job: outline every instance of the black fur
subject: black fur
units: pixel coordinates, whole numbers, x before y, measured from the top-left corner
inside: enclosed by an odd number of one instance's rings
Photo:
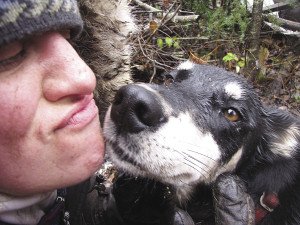
[[[119,159],[112,157],[117,166],[134,174],[144,176],[170,184],[176,188],[177,184],[173,184],[162,174],[155,172],[156,168],[152,170],[137,155],[147,155],[146,159],[153,157],[148,155],[152,148],[143,151],[137,140],[142,139],[140,143],[146,143],[150,146],[157,139],[153,138],[149,141],[147,137],[157,132],[174,118],[179,118],[182,113],[190,115],[194,124],[202,134],[211,134],[220,151],[220,156],[216,161],[216,167],[213,171],[208,167],[209,173],[215,173],[211,178],[204,170],[196,169],[204,173],[203,180],[196,182],[191,182],[192,192],[184,204],[195,221],[201,221],[205,224],[214,224],[211,186],[215,180],[215,176],[220,175],[214,171],[220,169],[229,163],[237,152],[242,148],[242,154],[233,168],[224,170],[237,175],[246,183],[248,193],[253,197],[255,205],[259,204],[259,198],[265,192],[274,192],[278,194],[280,205],[271,213],[266,216],[261,224],[266,225],[300,225],[300,123],[298,118],[288,112],[273,108],[269,108],[262,105],[258,97],[250,85],[240,77],[223,69],[206,65],[194,65],[189,68],[172,71],[167,77],[173,77],[174,82],[168,85],[131,85],[121,88],[111,109],[111,114],[107,115],[104,130],[108,145],[108,149],[111,155],[118,155]],[[234,109],[240,119],[234,122],[227,119],[224,115],[228,109]],[[227,92],[224,88],[228,84],[236,84],[240,89]],[[157,143],[162,152],[169,150],[165,143]],[[154,155],[152,161],[159,161],[160,154]],[[187,162],[196,162],[195,156],[189,158]],[[162,165],[162,170],[168,170]],[[194,164],[190,163],[191,169]],[[123,145],[120,140],[124,140]],[[135,169],[140,172],[135,173]]]

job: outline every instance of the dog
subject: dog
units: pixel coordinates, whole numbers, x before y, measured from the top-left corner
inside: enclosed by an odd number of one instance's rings
[[[207,65],[197,65],[189,60],[179,65],[177,69],[164,76],[170,81],[165,84],[149,84],[139,83],[123,86],[117,93],[113,102],[106,115],[104,126],[104,134],[109,157],[117,167],[134,176],[145,177],[159,181],[174,188],[177,201],[190,210],[189,204],[194,201],[197,195],[197,201],[205,195],[200,191],[213,184],[220,175],[226,173],[236,174],[245,184],[248,192],[256,205],[255,212],[256,224],[271,225],[300,225],[300,120],[294,115],[286,111],[263,105],[251,85],[238,75],[218,67]],[[190,211],[194,220],[200,219]]]

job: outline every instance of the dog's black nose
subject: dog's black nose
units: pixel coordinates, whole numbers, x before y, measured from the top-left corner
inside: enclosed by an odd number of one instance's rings
[[[158,99],[155,94],[141,86],[132,84],[121,87],[116,94],[111,110],[111,118],[115,123],[120,131],[135,133],[139,132],[149,127],[154,127],[164,122],[165,120],[163,113],[162,107]]]

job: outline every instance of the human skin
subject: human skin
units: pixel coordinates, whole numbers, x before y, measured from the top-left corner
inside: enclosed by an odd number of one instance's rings
[[[96,83],[95,76],[91,70],[78,55],[62,33],[56,32],[48,32],[41,35],[34,36],[22,42],[14,42],[0,48],[0,177],[0,193],[18,196],[23,196],[46,192],[78,183],[86,179],[96,171],[103,161],[104,145],[98,115],[98,110],[93,99],[93,93]]]

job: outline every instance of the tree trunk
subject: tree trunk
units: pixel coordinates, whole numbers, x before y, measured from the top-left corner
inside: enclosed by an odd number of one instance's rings
[[[261,26],[263,18],[262,12],[263,8],[263,0],[253,0],[252,20],[250,24],[250,28],[248,34],[247,43],[248,49],[246,55],[247,53],[247,64],[245,69],[246,75],[250,76],[254,79],[259,78],[260,74],[260,67],[258,59],[259,57],[260,44],[260,40]]]

